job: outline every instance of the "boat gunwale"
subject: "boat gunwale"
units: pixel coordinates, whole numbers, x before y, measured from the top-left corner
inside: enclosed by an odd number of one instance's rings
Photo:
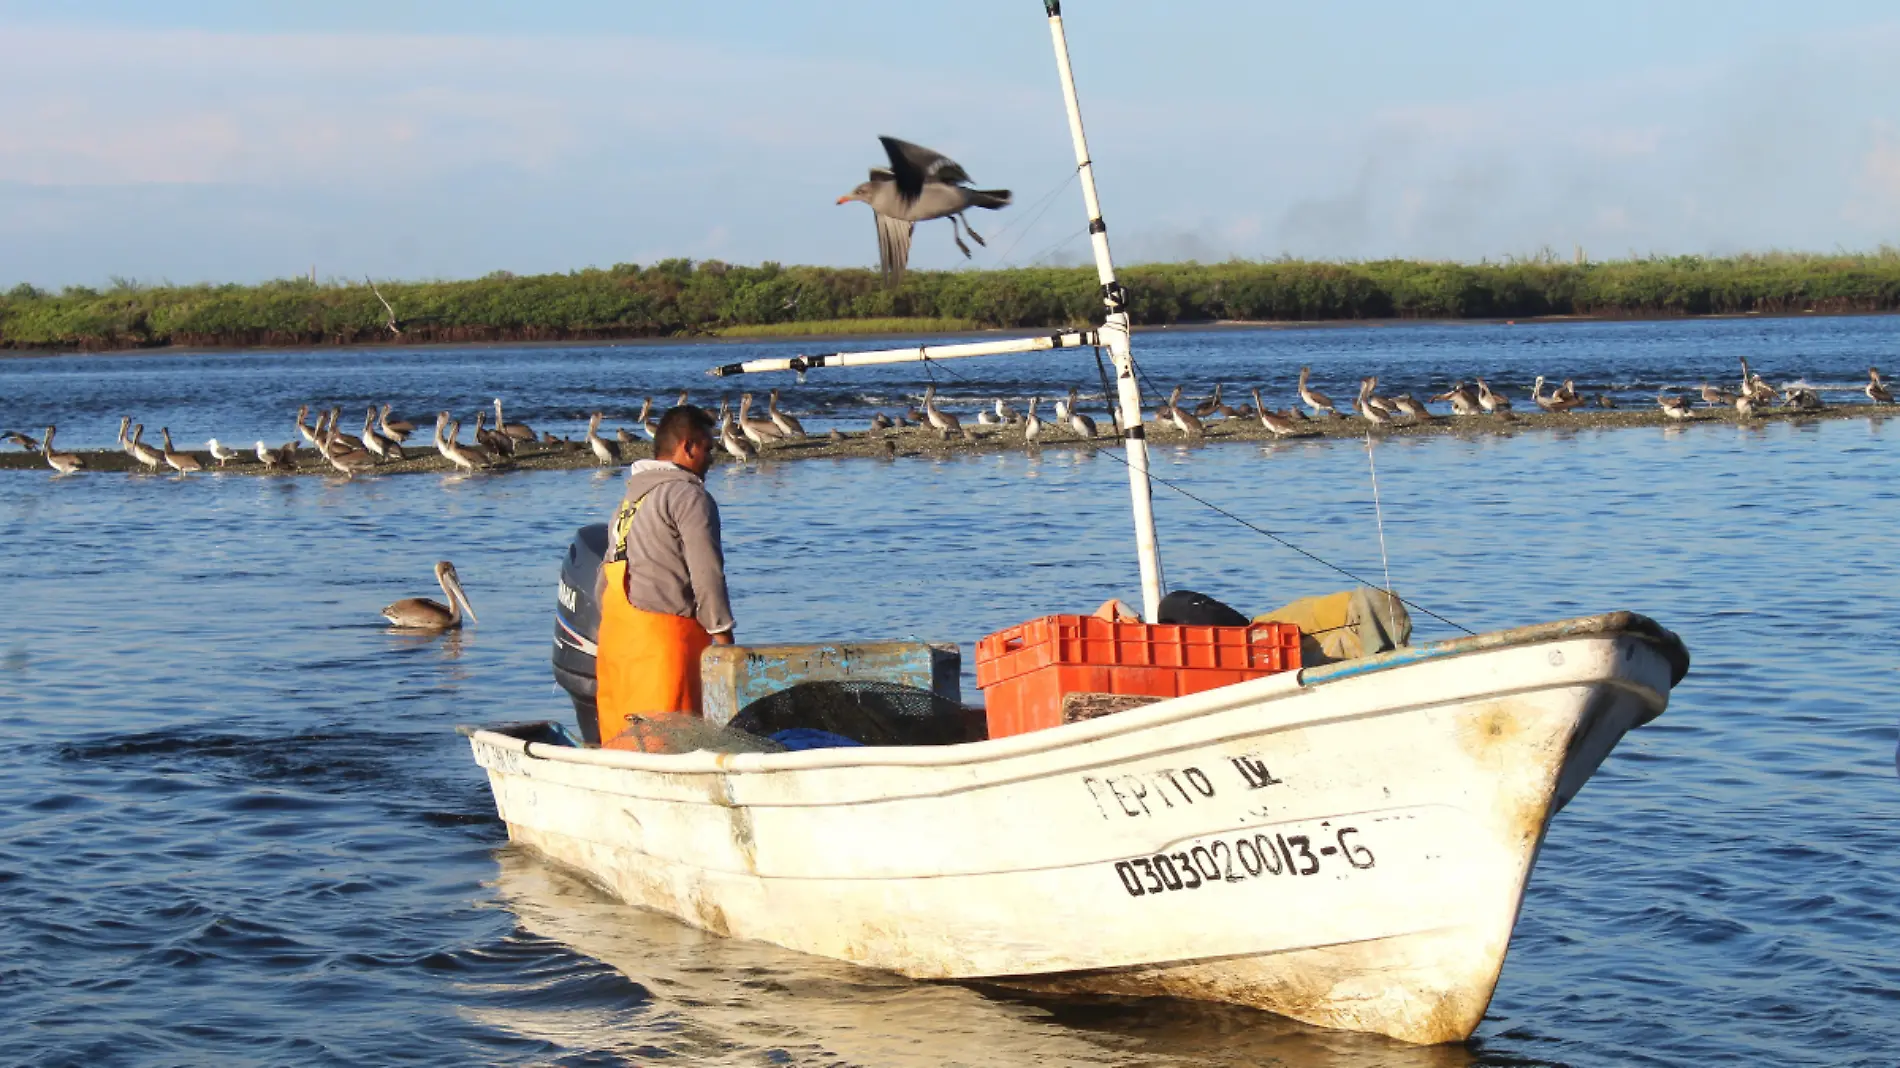
[[[1652,646],[1669,663],[1672,689],[1687,672],[1689,653],[1679,637],[1644,615],[1622,611],[1464,637],[1273,675],[1159,702],[1112,716],[1004,738],[947,746],[856,747],[784,753],[724,753],[701,751],[679,755],[547,744],[503,733],[499,727],[457,726],[472,742],[521,753],[527,758],[658,774],[774,773],[868,767],[956,767],[1064,749],[1222,711],[1240,702],[1273,699],[1343,681],[1424,663],[1558,641],[1633,636]]]

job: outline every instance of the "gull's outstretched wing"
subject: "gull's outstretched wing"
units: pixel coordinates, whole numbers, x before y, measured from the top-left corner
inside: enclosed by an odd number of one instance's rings
[[[910,221],[874,213],[877,227],[880,259],[880,266],[888,286],[895,286],[900,282],[907,263],[913,225]]]
[[[888,136],[883,135],[880,139],[891,162],[891,169],[899,190],[907,201],[915,198],[922,190],[926,182],[940,182],[950,184],[970,183],[971,179],[959,164],[938,152]]]

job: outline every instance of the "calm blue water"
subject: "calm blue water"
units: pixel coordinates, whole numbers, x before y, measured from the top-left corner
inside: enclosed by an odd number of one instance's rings
[[[146,425],[148,440],[167,425],[181,446],[215,436],[227,444],[290,440],[298,405],[343,408],[342,429],[358,426],[367,405],[387,403],[419,425],[445,407],[470,428],[476,412],[500,396],[507,418],[562,435],[582,435],[591,410],[603,410],[607,426],[629,425],[647,396],[664,408],[683,388],[701,405],[782,385],[785,405],[814,429],[862,429],[874,410],[897,411],[918,399],[930,378],[915,365],[818,372],[799,385],[790,374],[719,380],[704,375],[711,366],[762,357],[915,344],[916,338],[879,341],[449,349],[230,351],[0,358],[0,431],[58,425],[63,449],[110,448],[123,415]],[[1830,400],[1859,400],[1869,365],[1893,364],[1888,373],[1900,375],[1900,316],[1665,322],[1533,324],[1431,324],[1286,330],[1156,331],[1139,334],[1136,354],[1152,392],[1163,395],[1179,383],[1196,399],[1221,382],[1238,405],[1255,386],[1272,408],[1294,404],[1298,368],[1311,364],[1314,385],[1344,403],[1365,374],[1380,375],[1382,393],[1434,394],[1480,375],[1525,406],[1534,377],[1572,378],[1586,394],[1607,393],[1624,406],[1650,407],[1658,389],[1737,384],[1742,357],[1775,384],[1806,382]],[[931,372],[949,410],[969,412],[1002,396],[1021,410],[1033,394],[1050,401],[1074,387],[1086,398],[1100,398],[1100,378],[1092,354],[1071,350],[1034,356],[973,359],[936,364]]]
[[[1632,607],[1682,632],[1697,660],[1666,716],[1631,736],[1551,830],[1490,1016],[1470,1046],[1423,1050],[1296,1026],[1259,1014],[1179,1003],[1053,1002],[906,981],[700,933],[618,905],[511,849],[454,724],[567,713],[546,669],[554,571],[572,527],[607,514],[619,483],[586,471],[362,480],[0,475],[0,583],[12,617],[0,654],[0,1063],[188,1063],[1259,1064],[1894,1064],[1900,1045],[1899,623],[1888,603],[1900,541],[1900,419],[1394,439],[1376,454],[1394,581],[1412,597],[1477,630]],[[753,640],[977,636],[1037,614],[1136,594],[1120,465],[1054,449],[939,461],[816,461],[717,471],[741,634]],[[244,425],[296,395],[391,377],[484,400],[516,373],[585,407],[735,356],[718,348],[218,355],[190,382],[138,357],[0,363],[6,422],[33,423],[75,377],[63,428],[134,407],[150,422]],[[1537,327],[1535,370],[1599,368],[1619,382],[1714,375],[1739,348],[1772,376],[1846,381],[1900,338],[1893,319]],[[1367,575],[1380,568],[1362,442],[1162,446],[1157,473]],[[1145,337],[1151,368],[1247,358],[1318,365],[1533,368],[1509,327],[1437,327]],[[1162,489],[1157,499],[1170,580],[1253,610],[1339,585],[1336,577]],[[418,640],[385,632],[376,610],[395,597],[431,594],[430,564],[454,559],[482,620],[458,636]],[[869,377],[825,389],[904,392],[921,379]]]

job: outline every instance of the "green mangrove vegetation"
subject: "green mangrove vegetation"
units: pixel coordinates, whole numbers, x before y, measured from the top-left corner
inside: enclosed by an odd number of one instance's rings
[[[792,336],[816,333],[1055,327],[1085,323],[1101,314],[1095,273],[1089,266],[909,272],[901,286],[887,290],[873,270],[766,265],[752,267],[682,259],[530,277],[500,272],[475,280],[376,283],[395,311],[397,332],[377,295],[364,282],[285,280],[252,285],[147,285],[117,279],[109,288],[71,287],[54,294],[23,284],[0,296],[0,348],[47,349],[566,340],[704,336]],[[1720,258],[1676,257],[1571,264],[1547,258],[1496,263],[1264,261],[1140,265],[1123,271],[1135,321],[1143,325],[1214,321],[1291,321],[1568,316],[1636,317],[1738,314],[1885,312],[1900,310],[1900,250],[1884,248],[1875,253],[1827,255],[1781,253]]]

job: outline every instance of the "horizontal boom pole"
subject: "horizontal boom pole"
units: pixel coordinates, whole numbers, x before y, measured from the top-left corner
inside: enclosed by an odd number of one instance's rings
[[[824,367],[848,367],[893,364],[1093,346],[1098,343],[1095,331],[1073,331],[1037,337],[986,342],[833,353],[747,361],[712,368],[707,373],[715,377],[775,371],[804,371]]]

